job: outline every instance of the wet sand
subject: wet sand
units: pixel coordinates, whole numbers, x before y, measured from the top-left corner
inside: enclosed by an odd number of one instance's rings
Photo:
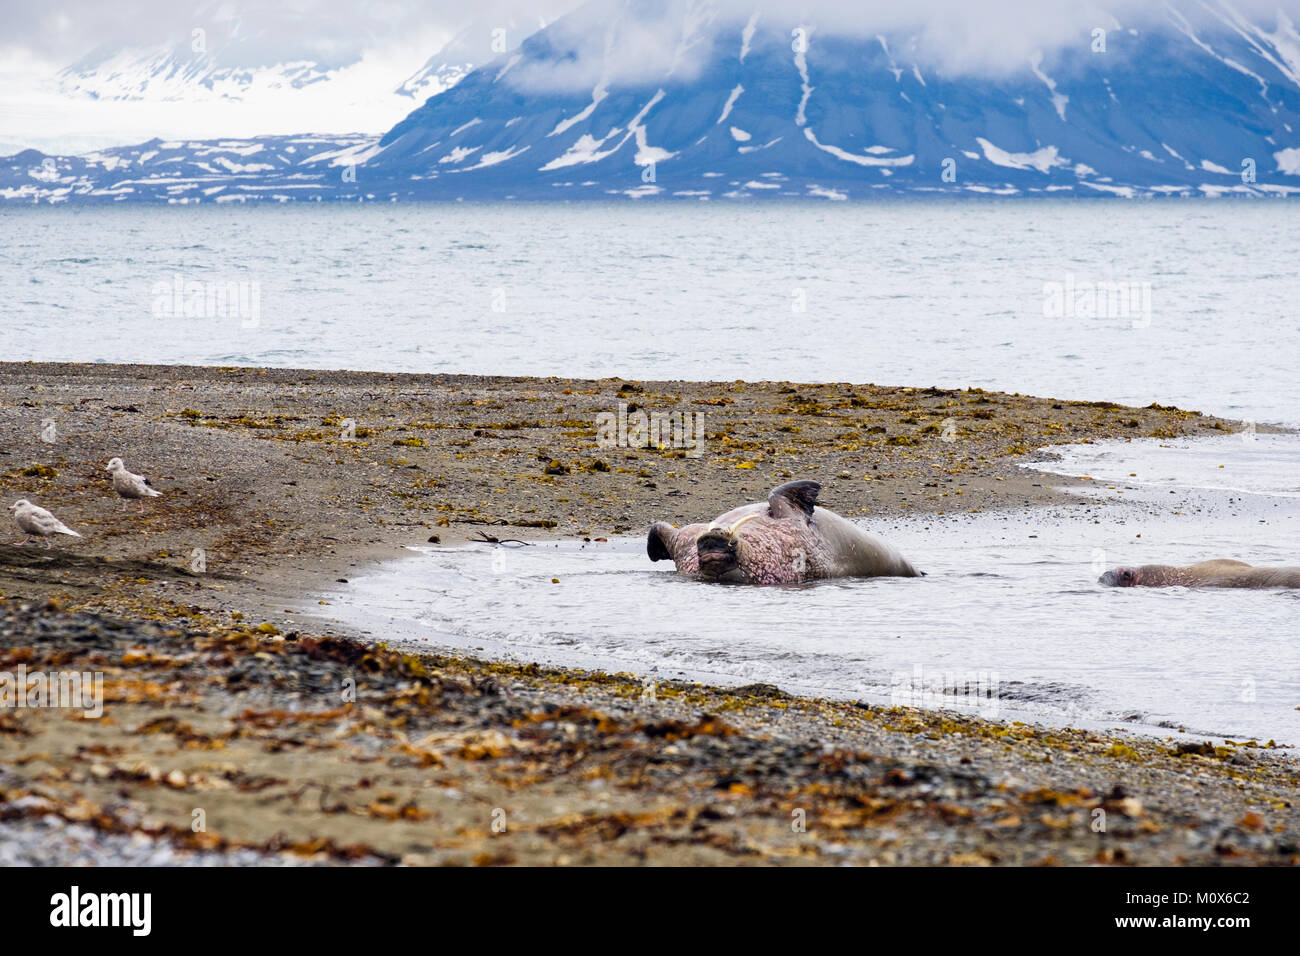
[[[1257,746],[1204,747],[1183,754],[1173,742],[985,722],[970,717],[792,698],[771,687],[739,691],[660,684],[652,700],[633,678],[393,653],[333,635],[291,630],[281,605],[409,545],[481,537],[604,536],[708,517],[794,477],[821,481],[823,503],[849,517],[986,510],[1070,501],[1069,483],[1018,467],[1042,444],[1231,431],[1241,426],[1184,410],[1056,400],[973,390],[836,385],[594,381],[307,371],[0,363],[0,492],[48,507],[86,538],[59,540],[57,550],[0,545],[1,670],[102,670],[108,683],[106,713],[95,720],[54,708],[0,711],[0,736],[15,755],[0,775],[0,812],[15,821],[56,821],[165,846],[182,863],[194,852],[292,862],[566,863],[707,862],[1049,863],[1296,862],[1295,761]],[[703,413],[705,441],[699,458],[689,448],[601,447],[597,416],[627,410]],[[113,455],[150,477],[163,496],[124,509],[102,468]],[[36,826],[13,828],[10,854],[43,853]],[[193,810],[204,810],[206,829],[191,828]]]

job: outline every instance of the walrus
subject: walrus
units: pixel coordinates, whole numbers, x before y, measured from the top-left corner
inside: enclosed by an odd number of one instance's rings
[[[646,551],[652,561],[672,559],[679,573],[697,575],[702,581],[753,584],[790,584],[823,578],[887,576],[915,577],[921,574],[892,546],[831,511],[816,505],[820,483],[799,479],[774,488],[766,501],[738,507],[709,522],[679,527],[660,521],[650,529]]]
[[[1201,587],[1273,588],[1278,587],[1300,588],[1300,567],[1255,567],[1243,562],[1227,559],[1215,559],[1188,566],[1148,565],[1136,567],[1120,567],[1106,572],[1098,579],[1101,584],[1119,587],[1168,587],[1172,586]]]

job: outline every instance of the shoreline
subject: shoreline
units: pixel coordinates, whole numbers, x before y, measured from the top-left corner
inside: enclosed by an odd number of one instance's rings
[[[110,676],[105,718],[91,720],[41,709],[0,716],[22,755],[0,778],[0,809],[149,839],[176,852],[244,853],[279,862],[468,862],[1283,863],[1300,862],[1300,823],[1288,796],[1300,782],[1296,761],[1258,746],[1190,746],[1114,732],[1059,730],[954,714],[795,697],[774,686],[721,689],[666,681],[650,699],[636,678],[361,645],[332,628],[291,632],[274,610],[364,565],[435,537],[446,546],[476,536],[565,539],[635,533],[655,520],[692,521],[797,476],[822,480],[826,505],[851,518],[988,511],[1077,502],[1070,481],[1017,466],[1039,445],[1106,438],[1224,434],[1240,424],[1177,409],[1052,400],[978,390],[832,385],[654,382],[148,366],[0,363],[0,415],[13,441],[0,451],[0,487],[7,498],[29,496],[87,536],[55,551],[0,545],[1,669],[92,665]],[[595,418],[624,406],[704,413],[707,450],[597,447]],[[138,513],[114,499],[102,465],[117,454],[165,493]],[[508,844],[488,811],[504,808],[516,825]],[[213,825],[200,834],[187,826],[192,808],[205,806]],[[791,831],[789,806],[807,811],[807,832]],[[338,684],[354,678],[357,698],[339,704]],[[1114,820],[1105,833],[1089,826],[1096,809]]]

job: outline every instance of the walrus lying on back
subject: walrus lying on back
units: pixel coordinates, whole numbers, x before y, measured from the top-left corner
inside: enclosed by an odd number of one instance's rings
[[[1261,588],[1285,587],[1300,588],[1300,567],[1255,567],[1240,561],[1224,559],[1215,559],[1188,566],[1148,565],[1137,567],[1121,567],[1108,571],[1099,578],[1099,583],[1111,586],[1167,587],[1171,586]]]
[[[740,506],[707,523],[698,523],[679,528],[665,522],[657,522],[648,533],[647,552],[652,561],[672,559],[679,573],[698,576],[703,581],[755,584],[790,584],[825,578],[890,576],[916,577],[921,575],[894,547],[833,512],[816,504],[821,485],[813,481],[799,480],[786,483],[771,491],[766,501]]]

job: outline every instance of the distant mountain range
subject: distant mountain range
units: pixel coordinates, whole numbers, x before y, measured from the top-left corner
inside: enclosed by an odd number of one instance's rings
[[[175,34],[164,43],[125,47],[103,44],[58,73],[60,91],[70,96],[106,100],[179,100],[197,102],[216,97],[244,100],[264,89],[288,87],[298,89],[327,80],[334,73],[359,61],[361,53],[360,42],[329,50],[294,45],[287,51],[282,43],[272,46],[272,38],[295,36],[293,21],[284,14],[268,23],[264,13],[262,22],[255,28],[237,17],[217,19],[203,17],[206,26]]]
[[[0,198],[20,202],[381,200],[818,197],[832,200],[903,195],[1285,195],[1300,191],[1300,32],[1283,12],[1254,20],[1228,2],[1172,3],[1139,28],[1118,23],[991,75],[944,74],[917,56],[918,36],[904,32],[864,35],[758,14],[731,18],[709,0],[597,0],[502,52],[484,48],[482,29],[437,55],[398,92],[436,93],[382,137],[268,137],[252,140],[150,143],[76,157],[49,157],[30,151],[0,160]],[[647,17],[674,16],[653,57],[628,56],[645,38]],[[310,83],[310,70],[291,80]]]
[[[0,200],[11,202],[91,203],[124,201],[177,203],[271,201],[280,202],[342,198],[347,172],[377,148],[376,138],[302,135],[204,141],[152,141],[135,146],[110,149],[71,157],[51,157],[32,149],[0,160]],[[351,198],[358,198],[354,185]]]

